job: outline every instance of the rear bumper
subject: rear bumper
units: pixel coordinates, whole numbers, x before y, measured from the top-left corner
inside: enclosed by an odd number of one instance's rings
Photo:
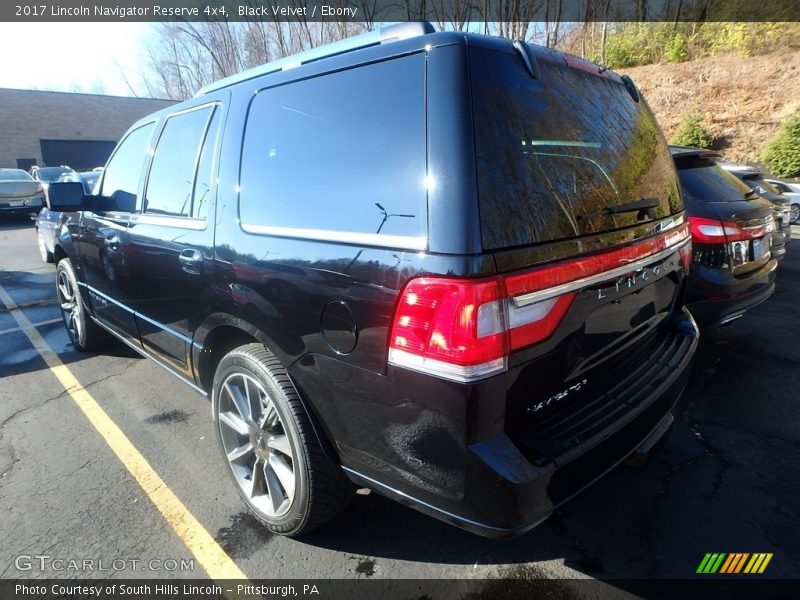
[[[777,260],[773,259],[757,271],[744,277],[735,277],[730,273],[693,264],[687,286],[687,305],[698,324],[705,329],[725,324],[743,315],[747,310],[756,306],[770,297],[774,291],[775,287]]]
[[[34,198],[32,199],[25,199],[22,206],[10,206],[6,203],[0,203],[0,215],[12,215],[35,214],[39,212],[43,208],[44,204],[41,198]]]
[[[785,228],[772,234],[772,256],[778,260],[782,260],[786,254],[786,249],[791,236],[791,225]]]
[[[673,318],[669,339],[665,341],[662,356],[656,356],[600,396],[591,398],[560,422],[545,429],[529,432],[533,439],[513,440],[505,433],[467,446],[459,493],[448,490],[423,489],[378,473],[369,473],[365,465],[343,467],[354,483],[365,486],[434,517],[475,533],[492,538],[510,538],[521,535],[546,519],[558,507],[622,462],[656,429],[675,404],[686,386],[699,335],[697,327],[687,311]],[[531,449],[538,444],[549,449],[549,458],[544,459]],[[433,462],[441,459],[431,456]]]

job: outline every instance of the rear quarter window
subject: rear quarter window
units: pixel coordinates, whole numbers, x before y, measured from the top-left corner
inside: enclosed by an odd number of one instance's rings
[[[414,245],[427,234],[426,149],[425,97],[424,92],[425,58],[420,54],[338,72],[259,91],[252,101],[248,115],[241,160],[239,211],[243,228],[255,227],[265,233],[295,232],[302,237],[306,231],[323,238],[329,233],[346,242],[348,235],[356,234],[354,241],[366,235],[399,236],[399,245]]]
[[[636,103],[620,82],[567,67],[560,57],[540,61],[541,78],[529,77],[518,55],[472,47],[470,54],[472,77],[478,188],[482,241],[485,249],[498,249],[582,236],[639,225],[680,212],[683,208],[673,163],[658,125],[644,101]],[[645,199],[653,200],[657,205],[651,210],[604,215],[604,209]]]

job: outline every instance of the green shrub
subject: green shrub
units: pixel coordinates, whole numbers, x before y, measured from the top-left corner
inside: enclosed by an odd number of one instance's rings
[[[606,46],[606,64],[612,68],[624,68],[647,64],[654,61],[640,35],[640,28],[636,25],[631,25],[626,27],[617,33],[609,36]]]
[[[665,52],[664,54],[667,61],[671,63],[678,63],[687,60],[689,54],[688,49],[688,40],[682,33],[678,32],[669,38],[665,45]]]
[[[669,143],[676,145],[710,149],[713,140],[711,135],[702,123],[700,115],[690,115],[683,120],[675,134]]]
[[[793,177],[800,176],[800,112],[795,112],[781,127],[777,133],[766,145],[763,152],[763,159],[773,174],[778,177]]]

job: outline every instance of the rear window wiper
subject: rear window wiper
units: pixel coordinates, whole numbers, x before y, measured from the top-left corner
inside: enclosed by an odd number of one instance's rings
[[[624,213],[638,211],[637,220],[648,218],[652,220],[656,218],[655,208],[659,206],[661,202],[660,199],[653,197],[646,197],[638,200],[612,206],[605,207],[605,208],[578,216],[578,220],[590,220],[600,216]]]

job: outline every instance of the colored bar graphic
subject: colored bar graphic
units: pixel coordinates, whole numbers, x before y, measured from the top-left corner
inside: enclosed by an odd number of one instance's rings
[[[706,553],[698,567],[695,573],[704,574],[738,574],[742,573],[747,574],[757,574],[764,573],[767,566],[773,557],[773,553]]]
[[[749,553],[739,554],[740,559],[737,563],[732,571],[734,573],[740,573],[745,564],[746,561],[750,555]]]
[[[760,563],[763,559],[764,554],[755,553],[752,557],[745,568],[743,572],[747,574],[757,572],[757,570],[760,565]]]
[[[712,573],[717,573],[718,570],[726,556],[726,553],[721,553],[709,572]]]
[[[767,566],[771,560],[773,556],[773,553],[767,553],[763,562],[762,562],[758,572],[760,574],[764,572]]]
[[[720,573],[728,573],[731,566],[734,561],[736,555],[734,554],[729,554],[727,558],[723,564],[722,568],[720,569]]]
[[[719,572],[722,573],[733,573],[735,570],[741,559],[742,555],[741,553],[732,553],[728,555],[728,559],[723,567]]]
[[[696,571],[696,573],[706,573],[705,569],[712,555],[710,553],[706,553]]]

